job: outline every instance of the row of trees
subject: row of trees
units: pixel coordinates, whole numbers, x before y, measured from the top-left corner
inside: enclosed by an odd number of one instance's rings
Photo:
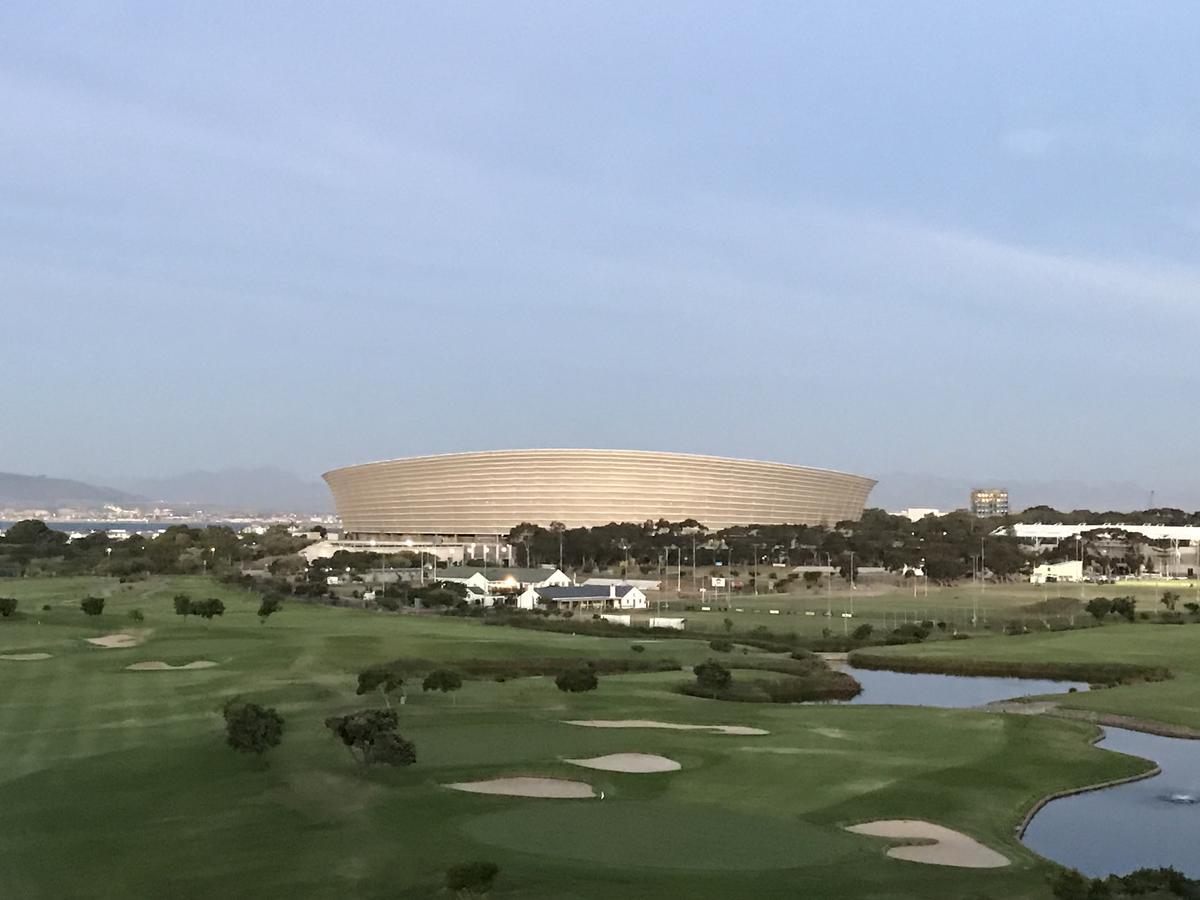
[[[816,526],[794,525],[740,526],[711,532],[693,519],[679,522],[612,523],[601,527],[568,529],[555,522],[546,527],[524,522],[507,535],[519,561],[532,564],[553,562],[585,570],[618,567],[629,573],[666,575],[678,566],[712,567],[718,564],[760,571],[773,565],[832,564],[848,577],[851,567],[880,566],[896,572],[922,564],[933,580],[952,581],[968,576],[983,555],[989,573],[1004,580],[1027,566],[1028,559],[1015,538],[993,532],[1005,522],[1000,519],[980,519],[962,511],[915,521],[877,509],[868,509],[860,520]]]
[[[16,575],[45,574],[108,574],[120,577],[128,577],[146,574],[183,574],[216,573],[239,568],[243,563],[274,557],[289,557],[306,545],[306,540],[291,536],[286,525],[273,525],[263,534],[241,534],[225,526],[199,527],[172,525],[156,538],[145,538],[137,534],[116,541],[103,532],[96,532],[71,542],[65,532],[50,527],[40,520],[23,520],[12,525],[0,539],[0,574]]]

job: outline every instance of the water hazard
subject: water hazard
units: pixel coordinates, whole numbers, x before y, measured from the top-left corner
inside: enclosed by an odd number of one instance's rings
[[[1037,679],[920,674],[861,669],[842,665],[833,666],[850,674],[862,685],[863,690],[858,696],[846,703],[864,705],[914,705],[944,708],[968,708],[1021,697],[1089,690],[1086,683]]]
[[[1163,772],[1151,778],[1051,801],[1033,817],[1021,840],[1035,852],[1094,877],[1127,873],[1138,868],[1172,866],[1192,878],[1200,878],[1200,801],[1200,741],[1165,737],[1106,726],[1100,748],[1154,760]]]

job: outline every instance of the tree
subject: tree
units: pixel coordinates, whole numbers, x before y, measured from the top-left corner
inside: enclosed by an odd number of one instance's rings
[[[362,695],[378,689],[389,711],[391,706],[388,694],[402,688],[404,684],[404,679],[394,668],[387,666],[375,666],[364,670],[358,674],[357,694]]]
[[[16,598],[6,597],[0,597],[0,617],[10,617],[17,610],[18,602]]]
[[[344,744],[354,759],[364,765],[383,764],[397,767],[411,765],[417,761],[415,746],[397,733],[398,719],[394,710],[365,709],[345,715],[327,718],[324,723]]]
[[[851,634],[854,639],[862,641],[870,638],[874,630],[872,625],[867,622],[856,627]]]
[[[1165,591],[1160,600],[1161,604],[1165,606],[1169,611],[1174,612],[1181,598],[1179,593],[1171,591]]]
[[[710,694],[715,698],[718,693],[728,688],[732,683],[732,674],[728,669],[716,660],[709,660],[695,666],[693,670],[698,686]]]
[[[486,894],[492,887],[499,872],[499,866],[493,862],[483,861],[475,861],[454,865],[447,870],[445,883],[447,889],[462,894]]]
[[[586,666],[579,667],[567,670],[559,674],[555,679],[555,683],[559,690],[566,692],[580,693],[595,690],[598,686],[598,680],[594,670]]]
[[[282,608],[283,601],[282,597],[275,595],[264,595],[262,599],[257,613],[261,624],[265,624],[268,618]]]
[[[423,691],[437,690],[443,692],[456,692],[461,689],[463,682],[461,675],[453,670],[445,669],[431,671],[424,679],[422,685]]]
[[[225,706],[223,710],[226,726],[227,742],[229,746],[238,751],[260,755],[267,750],[279,745],[282,739],[284,724],[283,718],[275,708],[266,708],[258,704],[241,702],[236,698],[232,698]]]
[[[733,620],[727,617],[723,621],[724,629],[725,627],[726,632],[731,632],[734,626]]]
[[[1097,622],[1102,621],[1112,610],[1112,603],[1109,599],[1101,597],[1090,599],[1085,607],[1086,611],[1095,618]]]
[[[1130,596],[1115,598],[1112,602],[1112,612],[1124,618],[1129,622],[1134,622],[1136,615],[1136,599]]]
[[[1091,891],[1092,881],[1074,869],[1068,869],[1060,872],[1051,880],[1051,890],[1056,900],[1088,900],[1093,896]]]
[[[732,641],[727,639],[715,639],[710,641],[709,646],[714,652],[728,653],[732,651],[734,646]]]
[[[185,618],[193,612],[192,607],[192,603],[189,595],[185,593],[175,594],[173,599],[175,614],[185,617]]]
[[[90,616],[98,616],[102,614],[105,604],[105,598],[93,596],[89,596],[80,601],[80,606],[83,612]]]
[[[209,598],[202,601],[191,603],[191,612],[207,620],[210,620],[217,616],[223,615],[225,608],[224,602],[217,598]]]

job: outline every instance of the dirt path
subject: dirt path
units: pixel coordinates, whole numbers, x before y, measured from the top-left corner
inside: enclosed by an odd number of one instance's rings
[[[11,661],[37,661],[51,658],[53,655],[46,653],[25,653],[23,654],[10,654],[0,655],[0,660]]]

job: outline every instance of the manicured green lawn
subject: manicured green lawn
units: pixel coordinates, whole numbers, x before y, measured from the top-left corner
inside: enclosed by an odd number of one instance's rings
[[[1109,624],[1088,630],[977,638],[966,641],[945,641],[878,649],[881,653],[1010,661],[1120,662],[1169,667],[1176,677],[1165,682],[1137,684],[1073,695],[1061,705],[1148,719],[1200,728],[1200,625],[1158,625],[1139,624]]]
[[[663,615],[686,615],[690,623],[707,631],[723,631],[726,617],[733,621],[736,632],[762,627],[781,632],[794,631],[803,635],[817,635],[827,628],[839,635],[865,622],[878,629],[891,629],[904,622],[941,621],[947,623],[947,629],[982,634],[1002,630],[1006,622],[1021,621],[1033,628],[1072,623],[1071,612],[1047,614],[1038,610],[1038,603],[1063,597],[1078,603],[1075,622],[1087,620],[1081,605],[1090,598],[1135,595],[1140,610],[1158,610],[1163,587],[1132,582],[1118,585],[1035,585],[1019,582],[989,585],[983,590],[969,583],[944,587],[922,583],[903,585],[890,578],[864,582],[858,590],[851,591],[843,580],[837,578],[831,595],[823,587],[807,589],[794,582],[789,593],[736,594],[729,598],[709,594],[704,603],[693,597],[681,601],[669,591],[649,594],[651,615],[661,606]],[[1193,585],[1178,582],[1173,589],[1181,593],[1185,601],[1196,597]],[[842,619],[845,612],[853,618]]]
[[[354,696],[354,673],[366,665],[405,656],[453,662],[472,658],[633,656],[632,641],[534,632],[451,618],[409,616],[291,604],[264,626],[255,617],[258,597],[202,580],[174,578],[123,586],[101,579],[0,581],[0,593],[21,598],[21,617],[0,622],[0,654],[46,652],[51,659],[0,665],[0,898],[159,897],[419,898],[437,894],[447,865],[471,859],[493,859],[503,871],[493,896],[544,898],[679,897],[1045,897],[1049,867],[1014,840],[1013,829],[1030,805],[1047,793],[1143,770],[1144,763],[1090,747],[1090,726],[1042,718],[906,708],[761,706],[698,700],[669,691],[682,673],[606,676],[593,694],[564,695],[549,677],[468,682],[456,698],[410,690],[400,730],[418,746],[418,764],[407,769],[363,771],[323,728],[324,717],[376,701]],[[948,869],[890,860],[879,841],[846,834],[841,826],[889,816],[922,818],[964,830],[1013,858],[1012,867],[988,871]],[[261,763],[224,747],[220,706],[234,694],[279,708],[287,719],[284,744]],[[583,779],[605,794],[604,800],[535,800],[459,794],[440,785],[503,775],[540,775]],[[769,729],[767,736],[581,728],[563,719],[648,718],[677,722],[740,724]],[[660,753],[682,763],[680,772],[646,775],[601,772],[569,766],[563,759],[617,752]],[[227,615],[211,623],[173,616],[170,597],[179,590],[225,599]],[[710,655],[702,642],[644,641],[645,654],[690,665]],[[130,649],[93,648],[84,637],[147,628],[144,644]],[[140,659],[184,664],[201,658],[220,664],[204,671],[129,672],[124,667]],[[78,599],[88,592],[108,595],[110,605],[97,621],[78,611]],[[127,617],[135,607],[146,615],[140,624]]]

